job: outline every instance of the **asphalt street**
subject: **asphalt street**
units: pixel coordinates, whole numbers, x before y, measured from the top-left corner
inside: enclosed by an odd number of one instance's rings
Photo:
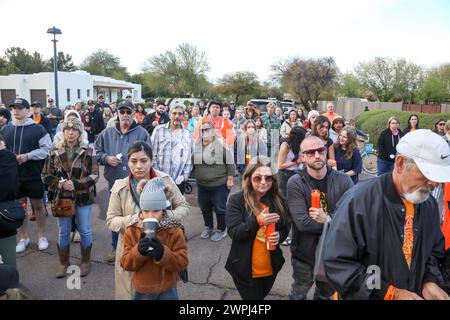
[[[32,296],[38,299],[85,300],[109,300],[114,299],[114,266],[103,262],[104,256],[111,251],[111,235],[106,226],[105,217],[109,199],[106,180],[101,176],[97,184],[97,203],[93,206],[92,221],[93,238],[92,261],[91,271],[89,275],[81,279],[80,286],[76,286],[72,278],[58,279],[54,277],[58,263],[56,243],[58,231],[56,218],[49,215],[47,219],[47,235],[50,245],[46,251],[39,251],[37,247],[37,231],[35,222],[30,222],[29,231],[31,243],[25,252],[17,255],[17,262],[21,283]],[[203,226],[203,220],[200,210],[197,206],[196,193],[196,185],[193,183],[193,192],[186,197],[191,206],[191,211],[185,222],[186,235],[188,239],[189,271],[189,283],[178,282],[178,291],[180,299],[187,300],[239,300],[240,298],[230,276],[224,267],[228,254],[231,242],[229,236],[219,242],[199,238]],[[286,261],[278,276],[271,292],[267,299],[287,299],[292,281],[291,275],[292,270],[290,261],[291,257],[289,247],[281,247]],[[80,245],[76,243],[71,243],[71,264],[80,264]],[[232,189],[233,193],[238,190],[236,186]]]

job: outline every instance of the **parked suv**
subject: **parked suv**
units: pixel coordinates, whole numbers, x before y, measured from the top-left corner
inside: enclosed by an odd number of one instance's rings
[[[270,102],[275,104],[277,108],[278,107],[281,107],[281,105],[279,101],[275,99],[251,99],[250,101],[254,103],[257,108],[258,109],[261,116],[267,113],[267,104],[270,103]]]
[[[291,100],[282,100],[279,102],[281,105],[282,109],[285,116],[289,116],[288,115],[291,110],[296,110],[295,102]]]

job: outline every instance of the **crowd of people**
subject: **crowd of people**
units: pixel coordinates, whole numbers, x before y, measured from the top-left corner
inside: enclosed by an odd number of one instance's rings
[[[169,107],[159,101],[154,103],[151,112],[131,101],[131,94],[125,94],[122,102],[107,105],[103,95],[88,101],[84,111],[79,102],[63,113],[50,97],[44,109],[40,102],[18,98],[7,108],[0,108],[0,209],[16,203],[15,212],[28,211],[18,230],[0,218],[0,256],[7,267],[0,267],[1,279],[10,279],[9,285],[0,285],[0,299],[9,287],[17,287],[16,254],[26,251],[31,241],[27,231],[31,214],[37,222],[39,250],[46,250],[49,245],[46,234],[47,203],[58,222],[57,250],[59,259],[55,272],[56,278],[64,278],[70,263],[70,246],[77,238],[80,243],[80,274],[84,277],[90,273],[91,251],[95,248],[91,220],[101,165],[110,194],[106,223],[111,232],[111,251],[105,253],[105,261],[115,265],[115,299],[158,300],[178,299],[177,281],[187,281],[189,258],[184,222],[191,209],[184,196],[188,179],[195,179],[197,186],[197,203],[202,213],[204,226],[199,238],[217,242],[230,236],[231,246],[225,269],[229,272],[242,299],[264,299],[269,293],[285,262],[280,245],[290,246],[293,281],[289,299],[304,300],[315,283],[314,299],[449,299],[450,279],[450,121],[439,119],[432,130],[419,129],[419,118],[415,113],[409,117],[407,127],[401,131],[399,119],[391,117],[378,139],[378,177],[361,184],[362,159],[357,144],[358,136],[366,135],[334,111],[334,104],[328,103],[326,112],[293,110],[285,116],[282,109],[270,102],[264,115],[250,100],[245,106],[211,100],[204,110],[193,103],[187,108],[179,103]],[[368,269],[374,266],[380,267],[380,286],[370,286]],[[143,226],[148,219],[157,219],[158,229],[156,236],[150,237]],[[236,193],[230,193],[237,179],[238,187]]]

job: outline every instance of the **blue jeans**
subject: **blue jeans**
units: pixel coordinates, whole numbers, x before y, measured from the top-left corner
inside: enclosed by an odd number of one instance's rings
[[[77,206],[75,215],[77,224],[77,229],[79,232],[81,239],[81,244],[83,248],[87,248],[92,245],[93,236],[92,238],[91,219],[91,213],[92,205],[88,205],[84,206]],[[61,251],[70,244],[70,234],[72,226],[72,217],[63,217],[58,219],[59,235],[58,240],[58,244]]]
[[[216,214],[217,220],[217,229],[224,231],[226,228],[225,218],[227,198],[228,198],[229,190],[226,185],[223,185],[215,187],[205,187],[198,184],[198,204],[201,209],[204,220],[205,225],[213,230],[213,209]]]
[[[384,160],[378,158],[377,161],[377,175],[379,176],[385,173],[393,171],[394,167],[394,162],[392,162]]]
[[[111,244],[114,252],[115,250],[116,252],[118,240],[119,234],[119,232],[111,231],[112,238],[112,242]]]
[[[177,290],[177,286],[175,285],[174,287],[164,292],[160,293],[154,293],[144,294],[136,292],[133,293],[132,300],[179,300]]]

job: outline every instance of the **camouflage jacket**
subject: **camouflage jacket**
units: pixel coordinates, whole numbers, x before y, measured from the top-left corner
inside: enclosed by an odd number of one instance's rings
[[[49,200],[53,200],[59,197],[64,198],[70,198],[75,199],[76,206],[82,206],[94,203],[95,193],[95,185],[99,177],[99,170],[97,161],[93,155],[93,149],[80,147],[76,150],[71,161],[70,161],[66,150],[63,146],[62,148],[55,148],[50,151],[45,163],[42,173],[42,179],[44,184],[48,190],[48,196]],[[68,191],[61,188],[61,179],[72,180],[74,185],[74,191]]]

